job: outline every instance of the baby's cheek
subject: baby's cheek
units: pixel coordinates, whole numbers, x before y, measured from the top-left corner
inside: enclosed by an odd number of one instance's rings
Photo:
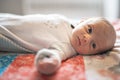
[[[77,52],[80,54],[92,54],[90,50],[86,47],[79,47],[78,49],[77,47]]]
[[[75,48],[76,44],[74,36],[73,35],[70,39],[71,44],[75,50]]]

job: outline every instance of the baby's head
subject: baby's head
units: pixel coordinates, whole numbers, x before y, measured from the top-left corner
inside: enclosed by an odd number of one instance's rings
[[[74,49],[80,54],[95,54],[99,53],[112,49],[114,45],[116,39],[116,35],[115,31],[113,27],[107,20],[103,18],[98,18],[98,17],[96,18],[90,18],[77,25],[73,30],[71,39],[71,43]]]

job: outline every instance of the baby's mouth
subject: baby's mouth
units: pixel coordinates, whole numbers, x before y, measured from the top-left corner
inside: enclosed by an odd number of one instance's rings
[[[78,45],[81,45],[81,42],[79,37],[77,37],[78,41]]]

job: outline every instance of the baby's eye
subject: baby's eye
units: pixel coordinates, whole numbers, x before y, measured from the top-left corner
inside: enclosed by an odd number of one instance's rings
[[[88,33],[91,34],[92,32],[92,28],[89,24],[88,26]]]
[[[94,43],[92,43],[92,48],[95,49],[96,48],[96,44]]]

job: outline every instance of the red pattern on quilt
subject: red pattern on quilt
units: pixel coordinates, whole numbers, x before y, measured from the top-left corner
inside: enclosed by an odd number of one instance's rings
[[[1,77],[0,80],[86,80],[85,77],[84,61],[82,56],[78,56],[74,57],[62,62],[61,66],[55,74],[49,76],[45,75],[43,75],[38,72],[37,71],[34,65],[34,59],[35,55],[31,54],[27,54],[23,55],[20,55],[17,57],[16,58],[8,67],[4,73]]]

